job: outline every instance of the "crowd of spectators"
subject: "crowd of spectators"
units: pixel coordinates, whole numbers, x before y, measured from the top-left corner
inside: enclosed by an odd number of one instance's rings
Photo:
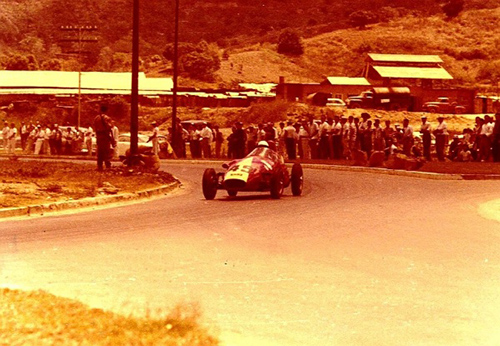
[[[182,147],[180,157],[187,157],[186,144],[189,143],[191,158],[241,158],[254,149],[258,141],[265,140],[276,150],[288,159],[353,160],[355,152],[365,152],[368,159],[375,152],[383,152],[386,158],[395,153],[403,154],[411,158],[421,158],[426,160],[479,161],[483,162],[488,161],[500,162],[500,113],[493,117],[489,116],[477,117],[474,127],[464,129],[462,133],[450,135],[445,117],[439,115],[437,123],[431,124],[424,114],[419,123],[411,124],[408,119],[404,119],[402,125],[392,124],[390,120],[372,119],[369,113],[364,112],[360,118],[351,116],[347,117],[338,116],[315,119],[311,116],[304,116],[294,121],[280,122],[277,126],[273,123],[243,126],[242,122],[235,123],[226,139],[217,126],[211,127],[209,123],[202,123],[185,128],[178,126],[181,134],[178,147]],[[227,148],[227,152],[223,152],[222,148]]]
[[[30,122],[29,124],[22,122],[19,129],[12,123],[5,122],[2,131],[3,147],[5,152],[9,154],[15,154],[16,147],[20,147],[24,154],[45,155],[71,155],[85,153],[92,154],[92,138],[95,136],[92,127],[78,129],[78,128],[70,126],[60,126],[57,124],[50,125]]]
[[[253,150],[259,141],[264,140],[287,159],[292,160],[299,158],[303,160],[352,160],[357,152],[364,152],[369,159],[373,152],[383,152],[386,158],[395,153],[400,153],[410,157],[428,160],[474,161],[485,162],[489,161],[500,162],[500,112],[493,116],[476,117],[474,125],[458,134],[450,135],[445,117],[439,115],[437,123],[430,123],[424,114],[421,118],[421,122],[412,124],[405,118],[402,125],[392,124],[390,120],[372,119],[369,113],[364,112],[359,118],[353,116],[345,117],[341,116],[327,117],[323,115],[320,120],[308,115],[284,122],[280,122],[277,126],[273,123],[244,126],[243,122],[236,122],[226,138],[218,126],[202,121],[184,127],[179,122],[177,129],[176,143],[171,142],[171,128],[167,137],[179,158],[241,158]],[[14,124],[5,122],[2,130],[3,146],[6,153],[14,153],[16,146],[20,145],[24,153],[37,155],[41,154],[66,155],[86,153],[92,154],[95,133],[92,127],[81,129],[69,126],[47,125],[37,123],[23,124],[17,129]],[[20,136],[20,143],[15,143]],[[158,133],[157,124],[154,131]]]

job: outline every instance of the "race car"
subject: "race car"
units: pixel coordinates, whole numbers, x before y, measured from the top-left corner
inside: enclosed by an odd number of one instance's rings
[[[239,191],[247,191],[263,192],[268,191],[273,199],[279,199],[282,195],[285,188],[291,185],[292,194],[295,196],[301,196],[303,188],[303,173],[302,166],[298,163],[293,164],[290,174],[285,164],[282,156],[270,148],[267,142],[261,141],[256,148],[245,157],[241,159],[237,159],[223,164],[224,172],[217,173],[213,168],[209,168],[204,171],[202,182],[202,188],[204,197],[208,200],[214,199],[218,189],[225,189],[230,197],[235,197]]]

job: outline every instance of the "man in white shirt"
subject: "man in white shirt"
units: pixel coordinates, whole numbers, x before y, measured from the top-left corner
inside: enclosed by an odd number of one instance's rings
[[[294,126],[292,121],[288,121],[286,126],[283,130],[283,137],[285,141],[285,143],[288,159],[293,160],[297,159],[296,158],[296,143],[298,136],[297,132]]]
[[[403,122],[403,132],[402,139],[403,149],[403,153],[407,156],[411,156],[411,150],[413,146],[414,143],[413,128],[409,123],[409,119],[404,119]]]
[[[420,132],[422,135],[423,151],[424,157],[425,157],[427,161],[431,161],[431,150],[430,152],[431,144],[431,134],[432,128],[429,122],[427,122],[427,118],[425,115],[421,117],[422,124],[421,125]]]
[[[212,130],[208,127],[206,123],[204,123],[202,128],[200,132],[201,146],[202,153],[204,158],[210,158],[211,156],[211,144],[213,140],[213,134]]]
[[[14,123],[12,123],[11,122],[9,131],[8,133],[7,150],[9,154],[15,154],[16,139],[17,133],[17,128],[16,128]]]
[[[438,124],[434,133],[436,137],[436,153],[439,161],[444,161],[445,159],[445,148],[448,140],[448,136],[447,125],[445,121],[443,116],[439,116],[438,119],[439,124]]]
[[[489,160],[491,152],[491,136],[493,132],[494,125],[492,124],[492,120],[489,115],[485,115],[483,124],[480,129],[480,139],[479,156],[480,162],[484,162]]]

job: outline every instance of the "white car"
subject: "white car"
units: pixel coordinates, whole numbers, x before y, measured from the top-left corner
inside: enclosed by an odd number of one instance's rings
[[[328,98],[327,100],[326,107],[338,108],[342,109],[342,110],[347,108],[347,106],[345,102],[341,99],[337,98]]]

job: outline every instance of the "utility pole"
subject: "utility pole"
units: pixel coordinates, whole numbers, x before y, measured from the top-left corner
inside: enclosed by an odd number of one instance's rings
[[[97,26],[78,26],[62,26],[59,28],[63,31],[67,31],[75,33],[77,37],[70,37],[59,40],[62,42],[76,43],[76,49],[69,50],[65,53],[70,54],[76,54],[77,56],[79,69],[78,74],[78,107],[77,124],[77,128],[81,127],[80,126],[81,118],[81,77],[82,73],[81,64],[81,55],[91,53],[83,50],[83,44],[90,42],[97,42],[97,38],[93,37],[89,37],[86,35],[88,32],[97,31]]]
[[[128,161],[134,164],[138,151],[138,115],[139,111],[138,106],[139,62],[139,0],[133,0],[133,15],[132,60],[132,75],[131,98],[131,114],[130,131],[131,135],[130,140],[130,152],[131,160]]]
[[[177,133],[177,105],[178,73],[178,54],[179,32],[179,0],[175,0],[175,21],[174,38],[174,42],[173,81],[173,91],[172,114],[172,138],[171,138],[174,150],[177,150],[176,154],[179,154],[179,148],[177,148],[177,136],[182,135]]]

